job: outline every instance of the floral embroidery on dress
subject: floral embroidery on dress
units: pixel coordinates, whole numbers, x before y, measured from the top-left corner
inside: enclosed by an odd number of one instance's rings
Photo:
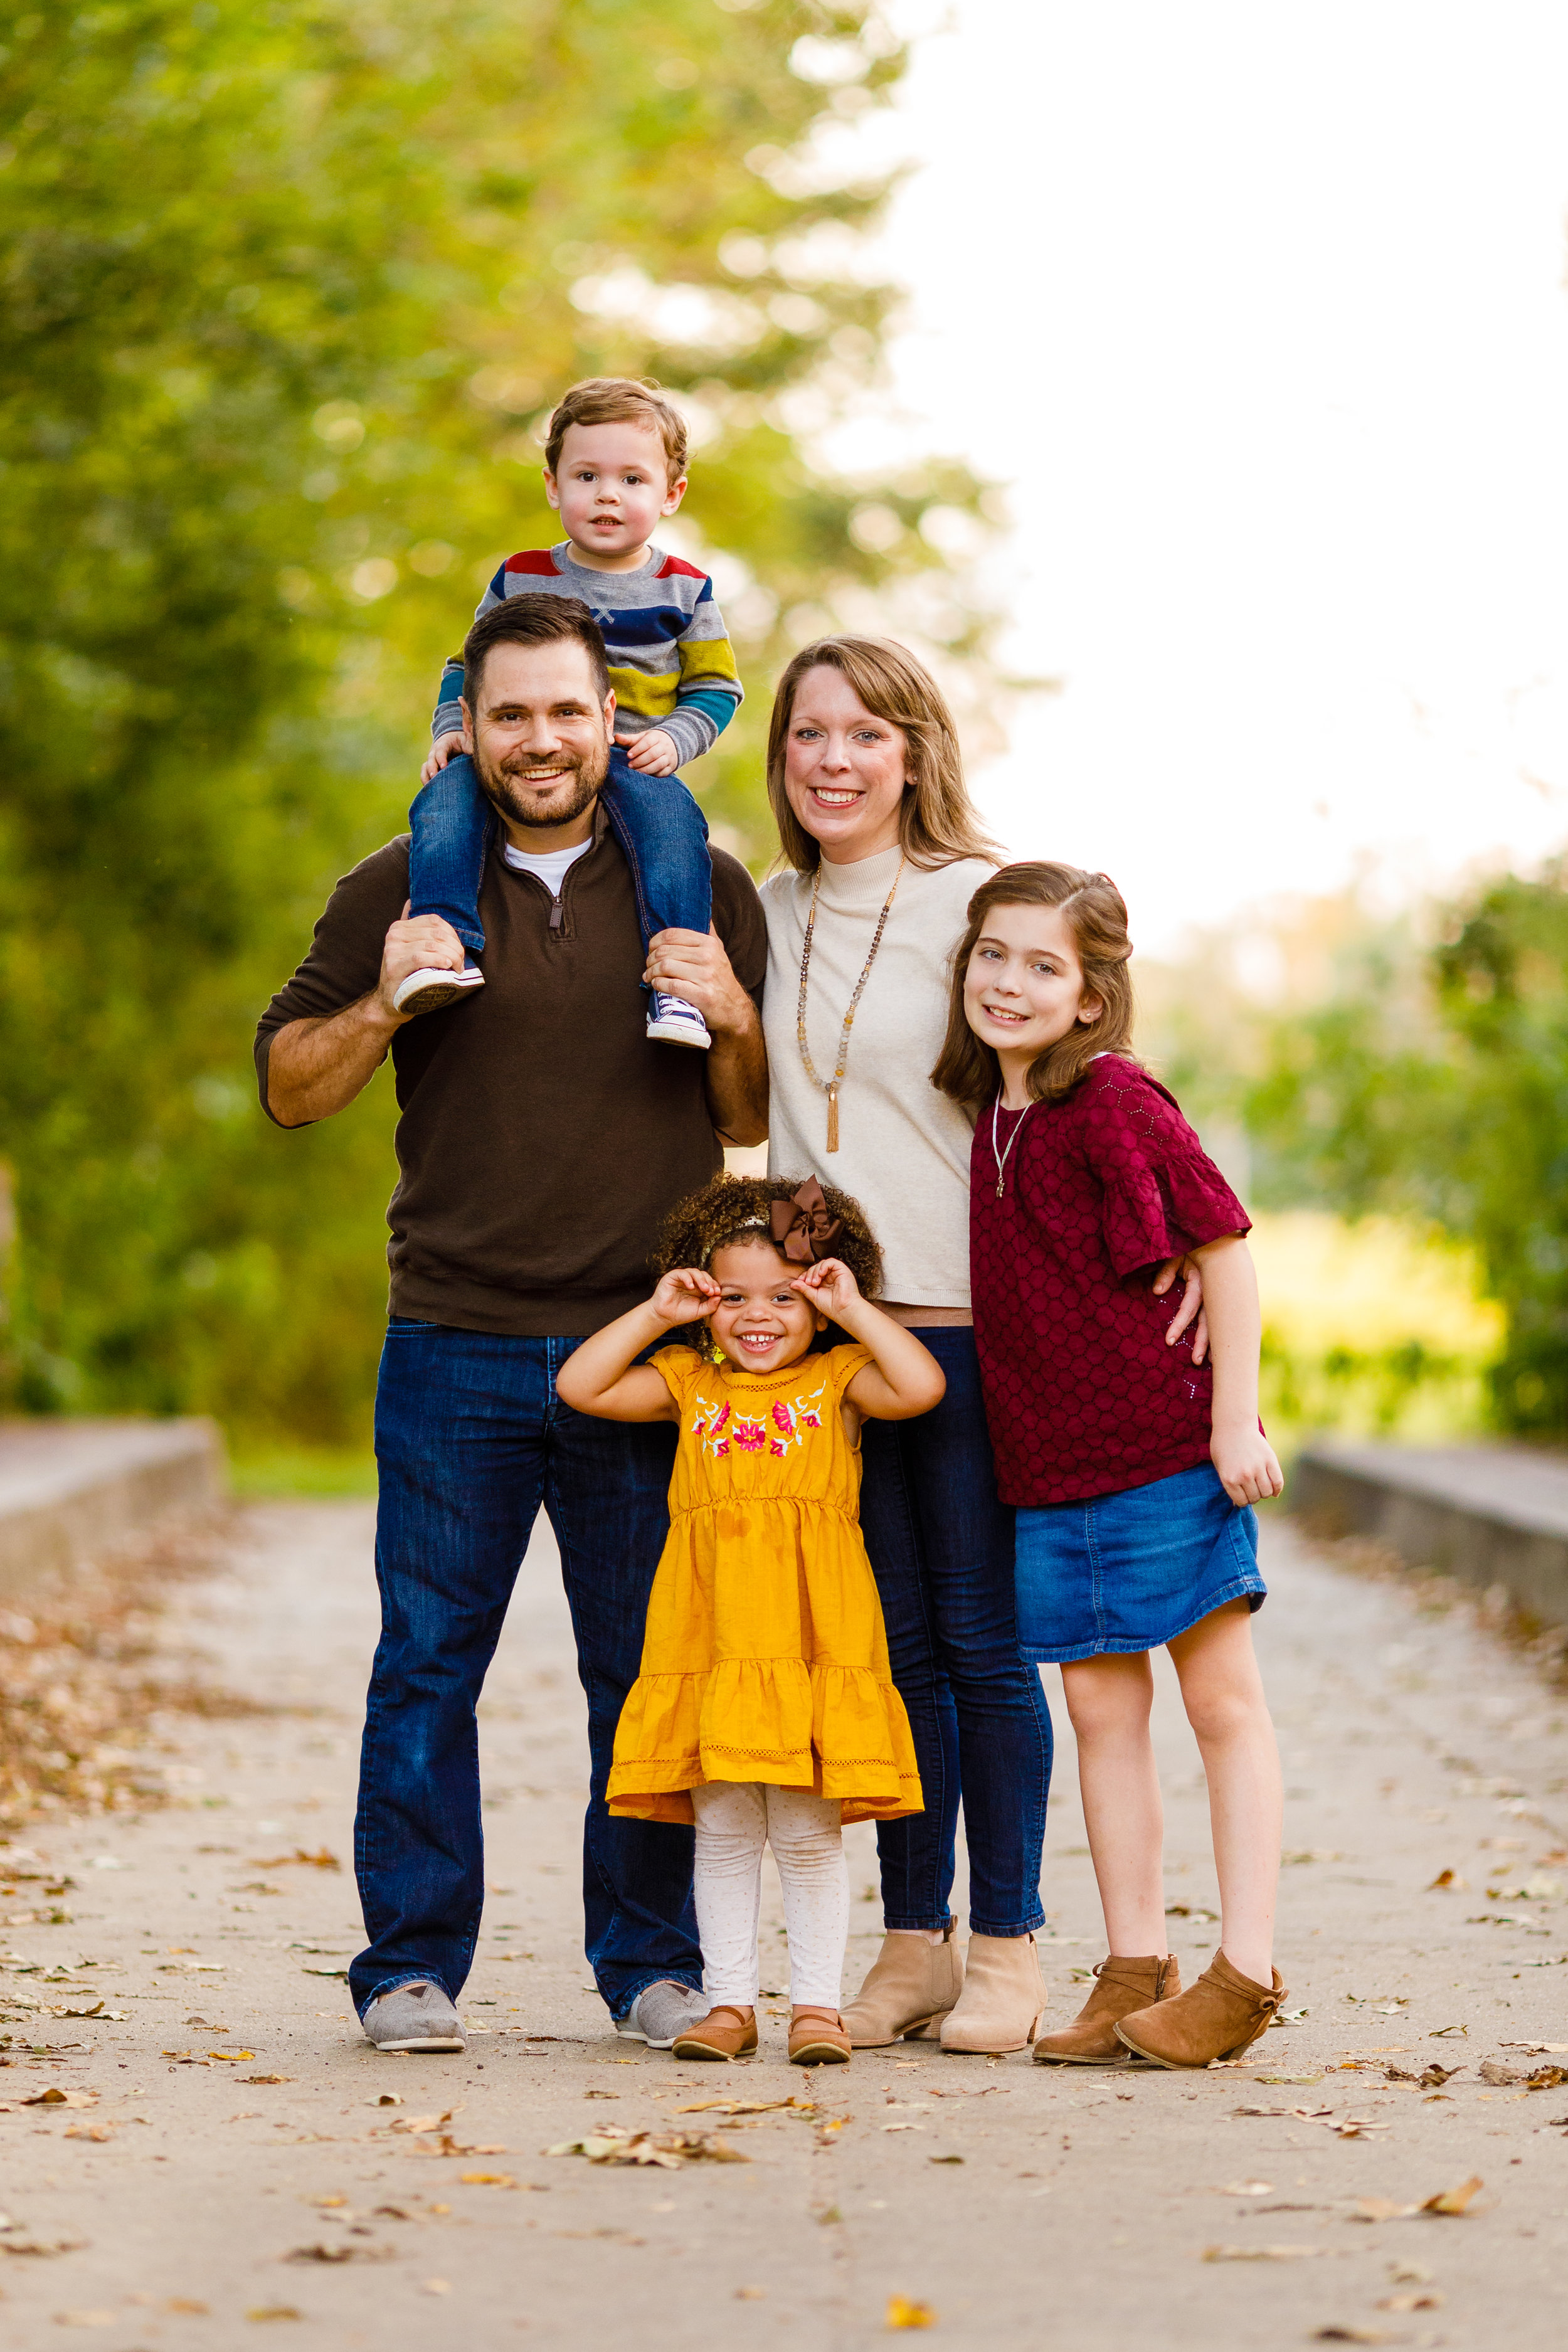
[[[700,1439],[702,1452],[718,1458],[729,1455],[731,1446],[744,1453],[758,1453],[765,1448],[772,1456],[784,1457],[794,1445],[804,1444],[806,1431],[820,1431],[823,1425],[820,1406],[826,1391],[826,1381],[814,1391],[787,1400],[773,1401],[767,1419],[732,1412],[729,1401],[719,1403],[699,1396],[689,1432]]]

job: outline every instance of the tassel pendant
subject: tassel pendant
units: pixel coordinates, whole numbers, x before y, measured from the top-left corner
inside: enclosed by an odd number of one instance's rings
[[[838,1086],[832,1082],[827,1088],[827,1118],[826,1150],[829,1153],[836,1153],[839,1147],[838,1102]]]

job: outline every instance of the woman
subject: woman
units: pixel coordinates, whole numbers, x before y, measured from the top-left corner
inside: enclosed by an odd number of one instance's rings
[[[929,1081],[946,1028],[948,954],[963,930],[969,897],[1000,862],[967,795],[954,724],[937,685],[909,652],[888,641],[846,636],[822,639],[796,655],[779,683],[771,725],[767,787],[789,870],[763,887],[770,950],[763,1014],[772,1089],[770,1173],[820,1173],[858,1199],[884,1244],[886,1311],[919,1333],[946,1373],[946,1397],[928,1415],[865,1430],[862,1526],[883,1602],[893,1676],[910,1716],[927,1804],[923,1814],[878,1827],[885,1936],[881,1952],[844,2018],[855,2046],[881,2046],[904,2034],[938,2038],[948,2051],[1002,2053],[1032,2042],[1046,1999],[1035,1937],[1043,1921],[1038,1880],[1052,1756],[1050,1720],[1036,1671],[1020,1659],[1015,1621],[1013,1514],[998,1503],[973,1341],[968,1262],[969,1119]],[[970,1867],[970,1943],[961,1957],[949,1908],[961,1794]]]

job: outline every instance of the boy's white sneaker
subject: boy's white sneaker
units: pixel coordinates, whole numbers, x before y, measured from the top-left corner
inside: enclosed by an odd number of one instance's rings
[[[426,968],[408,973],[394,992],[394,1009],[401,1014],[412,1015],[434,1011],[485,986],[483,973],[470,963],[460,971]]]
[[[711,1037],[704,1018],[695,1006],[679,997],[655,990],[652,993],[647,1023],[647,1034],[649,1039],[675,1043],[705,1050],[710,1048]]]

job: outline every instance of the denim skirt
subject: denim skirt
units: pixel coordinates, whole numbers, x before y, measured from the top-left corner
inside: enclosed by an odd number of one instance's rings
[[[1230,1600],[1245,1597],[1255,1612],[1267,1592],[1257,1565],[1258,1533],[1255,1511],[1231,1503],[1212,1465],[1206,1464],[1140,1486],[1085,1501],[1017,1510],[1016,1567],[1018,1633],[1021,1652],[1031,1663],[1069,1663],[1105,1654],[1137,1654],[1162,1646]]]

